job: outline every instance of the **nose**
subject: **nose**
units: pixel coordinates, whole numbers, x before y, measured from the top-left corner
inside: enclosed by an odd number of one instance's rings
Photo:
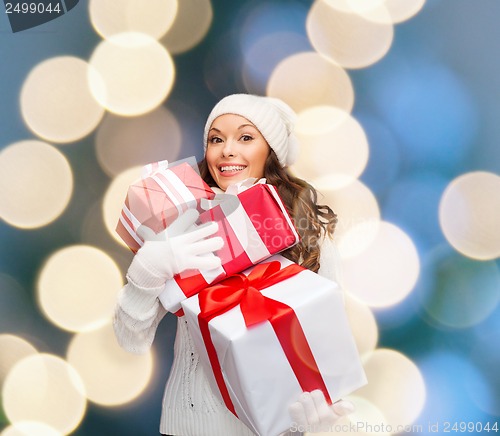
[[[232,139],[229,139],[229,138],[225,141],[224,146],[222,149],[222,156],[225,157],[235,156],[236,150],[236,148],[233,143]]]

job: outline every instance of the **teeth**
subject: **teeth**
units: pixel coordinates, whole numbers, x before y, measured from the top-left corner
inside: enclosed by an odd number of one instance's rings
[[[221,167],[220,170],[221,172],[232,171],[239,171],[244,169],[246,167],[244,166],[223,166],[225,167]]]

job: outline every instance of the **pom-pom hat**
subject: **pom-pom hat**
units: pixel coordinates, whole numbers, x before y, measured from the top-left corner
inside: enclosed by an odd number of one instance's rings
[[[256,126],[271,148],[275,152],[282,167],[290,166],[295,162],[298,151],[298,142],[293,132],[296,119],[296,114],[288,105],[281,100],[276,98],[252,95],[248,94],[234,94],[225,97],[216,104],[209,115],[204,130],[204,146],[206,151],[208,138],[208,134],[214,120],[218,117],[225,114],[234,114],[244,117]]]

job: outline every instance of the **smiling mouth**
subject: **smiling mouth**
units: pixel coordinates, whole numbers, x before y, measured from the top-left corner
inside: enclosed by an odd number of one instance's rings
[[[247,166],[239,165],[230,165],[226,166],[223,166],[219,167],[219,171],[222,173],[237,172],[244,170],[246,167]]]

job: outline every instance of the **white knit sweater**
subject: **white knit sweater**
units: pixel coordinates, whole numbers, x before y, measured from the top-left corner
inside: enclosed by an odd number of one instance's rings
[[[253,432],[232,414],[212,392],[187,328],[185,318],[180,317],[177,324],[177,332],[174,347],[174,359],[163,399],[160,432],[164,434],[188,436],[254,436]],[[153,341],[159,323],[167,312],[157,298],[164,285],[161,279],[148,271],[136,256],[132,262],[127,275],[128,282],[120,292],[114,318],[114,327],[117,340],[125,350],[135,353],[144,353],[148,351]],[[319,274],[327,278],[340,282],[337,253],[334,245],[330,239],[326,238],[322,241]]]

